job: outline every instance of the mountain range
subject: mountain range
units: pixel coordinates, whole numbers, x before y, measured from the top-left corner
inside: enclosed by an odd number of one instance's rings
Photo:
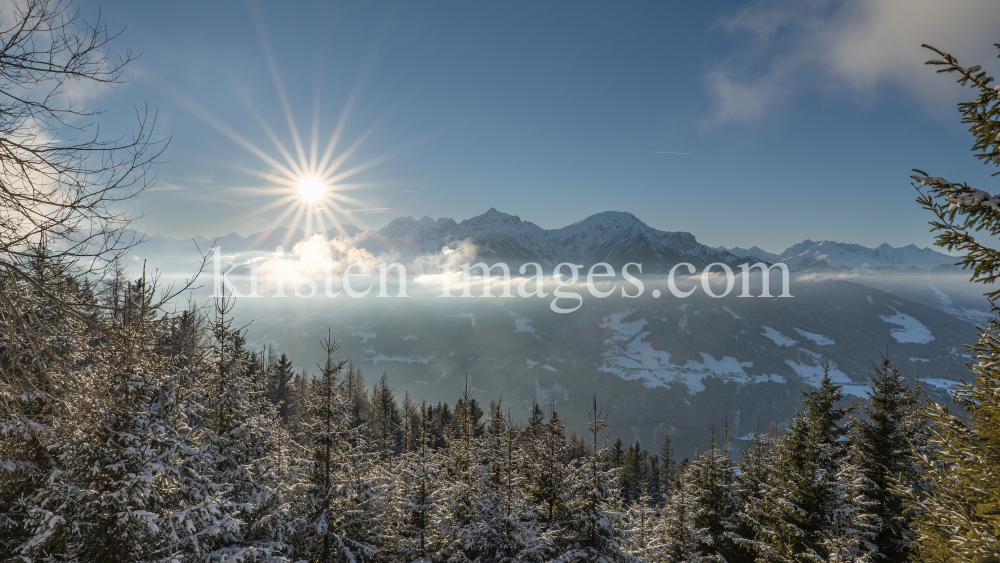
[[[930,270],[953,265],[957,259],[934,250],[913,245],[897,248],[884,244],[874,248],[831,241],[803,241],[779,253],[772,253],[758,248],[712,247],[699,243],[692,233],[663,231],[648,226],[631,213],[611,211],[595,214],[569,226],[547,230],[516,216],[490,209],[484,214],[459,222],[449,219],[399,217],[378,230],[362,230],[347,224],[324,232],[326,238],[347,238],[354,246],[376,254],[391,252],[407,257],[439,252],[445,246],[453,247],[466,241],[474,244],[483,259],[501,260],[511,263],[537,262],[548,267],[564,262],[587,264],[607,262],[617,267],[629,262],[643,263],[645,273],[659,273],[679,262],[689,262],[700,268],[711,262],[740,263],[748,260],[787,264],[792,270],[841,269],[891,269],[912,268]],[[203,251],[216,244],[227,253],[255,251],[270,252],[280,245],[287,251],[307,237],[303,230],[283,228],[267,230],[244,237],[234,233],[213,239],[194,237],[194,241]],[[174,254],[193,251],[192,243],[153,234],[142,247],[142,252]]]
[[[786,263],[792,269],[803,269],[821,267],[837,269],[878,268],[915,268],[930,270],[940,267],[954,265],[959,259],[928,248],[920,248],[913,244],[898,248],[884,243],[873,249],[856,244],[843,243],[832,241],[816,241],[806,240],[792,246],[778,254],[770,253],[755,246],[748,249],[717,247],[717,250],[724,251],[739,257],[772,263]]]

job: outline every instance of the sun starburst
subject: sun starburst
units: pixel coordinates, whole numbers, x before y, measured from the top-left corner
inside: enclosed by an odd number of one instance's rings
[[[358,175],[397,155],[399,150],[358,163],[352,160],[364,142],[372,136],[388,113],[366,130],[350,145],[341,147],[346,123],[358,98],[365,71],[359,74],[337,124],[325,145],[320,142],[320,100],[318,88],[314,103],[311,136],[307,143],[303,141],[284,87],[278,65],[264,31],[262,21],[257,22],[265,58],[273,79],[291,140],[291,147],[287,146],[267,121],[250,105],[251,112],[274,148],[267,150],[252,142],[190,99],[179,95],[177,100],[201,119],[257,157],[268,167],[267,171],[237,167],[240,171],[264,179],[264,187],[229,188],[240,195],[263,196],[272,200],[261,206],[256,206],[241,219],[247,221],[258,218],[279,208],[281,212],[269,222],[271,228],[286,225],[291,227],[283,242],[286,246],[295,229],[300,228],[308,235],[318,233],[347,234],[340,220],[345,215],[352,214],[352,223],[365,228],[364,219],[356,213],[387,210],[348,192],[379,186],[375,183],[355,181]]]

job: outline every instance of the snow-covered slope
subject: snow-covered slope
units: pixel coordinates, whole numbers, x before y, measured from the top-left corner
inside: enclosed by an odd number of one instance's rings
[[[787,249],[777,257],[777,261],[785,262],[791,266],[824,266],[832,268],[909,268],[932,269],[940,266],[954,264],[958,259],[927,248],[920,248],[912,244],[907,246],[898,248],[883,244],[875,248],[870,248],[859,245],[827,241],[814,242],[808,239]]]
[[[756,246],[754,246],[748,249],[739,247],[728,248],[720,246],[715,249],[730,253],[739,258],[750,259],[760,261],[773,263],[778,261],[778,257],[779,255],[768,252]]]
[[[719,261],[730,262],[734,257],[727,252],[713,249],[699,243],[691,233],[659,231],[648,226],[630,213],[609,211],[595,214],[569,226],[548,232],[548,238],[559,245],[567,258],[583,263],[609,262],[620,263],[635,261],[674,263],[693,257],[706,262]]]
[[[452,234],[452,241],[468,240],[476,244],[480,254],[486,259],[502,259],[516,262],[537,261],[545,263],[553,263],[559,260],[560,254],[547,235],[546,231],[535,224],[492,208],[484,214],[462,221]]]
[[[527,416],[533,403],[554,404],[567,420],[586,421],[594,392],[613,414],[616,428],[635,429],[643,443],[661,443],[665,427],[701,429],[742,412],[743,434],[761,422],[787,419],[800,402],[800,387],[817,384],[828,360],[835,382],[845,385],[844,393],[864,398],[872,360],[887,352],[912,379],[918,372],[926,390],[937,398],[967,372],[962,344],[975,336],[974,327],[935,308],[854,283],[809,275],[794,286],[795,299],[757,300],[730,295],[717,300],[700,293],[683,300],[646,294],[636,300],[619,296],[588,300],[580,311],[565,316],[551,312],[548,299],[444,299],[415,297],[407,300],[279,299],[242,300],[238,306],[239,323],[254,320],[247,333],[253,347],[265,344],[289,353],[298,365],[314,365],[324,359],[316,341],[331,332],[342,346],[340,354],[373,376],[385,372],[398,393],[409,392],[413,401],[450,401],[467,376],[479,397],[501,397],[517,416]],[[664,283],[649,279],[648,284],[665,290]]]
[[[717,247],[717,250],[727,252],[741,258],[755,259],[772,263],[783,262],[793,269],[825,268],[840,269],[856,269],[917,268],[927,270],[954,264],[958,259],[928,248],[920,248],[912,244],[904,247],[893,247],[887,244],[883,244],[875,248],[833,241],[813,241],[808,239],[788,248],[779,254],[770,253],[755,246],[748,249],[737,247],[731,248]]]

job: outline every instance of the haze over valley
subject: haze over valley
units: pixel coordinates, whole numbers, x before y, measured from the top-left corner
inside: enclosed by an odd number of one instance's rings
[[[385,372],[393,386],[419,401],[451,401],[468,376],[474,390],[483,397],[499,397],[523,418],[534,402],[554,405],[574,427],[582,427],[594,392],[611,410],[615,434],[653,444],[669,431],[680,447],[694,447],[704,439],[706,425],[729,418],[741,437],[760,424],[786,420],[799,405],[799,389],[816,384],[826,361],[846,393],[858,399],[865,397],[867,376],[882,350],[931,395],[943,400],[965,372],[968,359],[963,345],[988,316],[983,286],[972,284],[953,256],[917,246],[869,248],[848,243],[806,240],[778,253],[735,247],[706,247],[691,233],[658,231],[626,212],[602,212],[561,229],[547,230],[492,208],[484,214],[465,220],[400,217],[381,229],[363,231],[348,225],[308,237],[301,230],[275,229],[244,237],[234,234],[185,242],[153,234],[136,249],[131,264],[157,264],[169,279],[179,278],[198,262],[196,249],[219,248],[224,272],[234,265],[235,286],[247,290],[243,264],[256,263],[261,273],[290,267],[317,277],[318,291],[311,298],[274,298],[274,288],[261,281],[261,299],[237,298],[234,314],[246,323],[250,345],[287,352],[297,367],[312,369],[323,357],[318,342],[330,330],[341,351],[372,380]],[[582,306],[570,314],[554,314],[549,298],[500,297],[499,269],[493,271],[491,298],[482,297],[481,276],[474,277],[472,298],[440,299],[440,265],[479,262],[508,264],[517,286],[519,265],[537,261],[548,275],[561,261],[583,265],[580,283],[591,265],[605,261],[617,271],[629,262],[642,263],[643,296],[633,299],[618,294],[598,300],[581,287]],[[740,263],[787,264],[791,298],[739,298],[742,277],[737,277],[735,291],[723,298],[711,298],[701,289],[697,277],[678,271],[677,285],[697,290],[683,300],[669,292],[666,273],[681,261],[702,269],[713,261],[730,265],[738,275]],[[376,263],[399,262],[407,267],[409,299],[375,297],[377,288],[364,298],[326,297],[320,277],[326,269],[339,274],[351,260],[370,264],[373,277],[354,282],[355,286],[379,285]],[[211,262],[190,297],[204,305],[213,291]],[[781,295],[780,269],[771,269],[771,295]],[[625,285],[619,274],[601,289]],[[755,276],[752,295],[761,294],[760,278]]]

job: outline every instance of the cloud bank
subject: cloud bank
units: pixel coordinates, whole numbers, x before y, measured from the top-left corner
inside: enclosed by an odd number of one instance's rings
[[[1000,25],[1000,8],[994,0],[954,0],[947,2],[936,0],[758,0],[720,19],[716,24],[735,40],[735,49],[729,56],[713,65],[706,75],[706,86],[714,103],[711,121],[717,124],[731,122],[752,122],[791,97],[818,91],[844,91],[864,96],[874,94],[880,87],[891,85],[925,103],[956,100],[961,91],[949,78],[937,77],[923,63],[934,55],[919,46],[925,42],[950,52],[966,65],[981,64],[988,69],[996,59],[995,31]]]

